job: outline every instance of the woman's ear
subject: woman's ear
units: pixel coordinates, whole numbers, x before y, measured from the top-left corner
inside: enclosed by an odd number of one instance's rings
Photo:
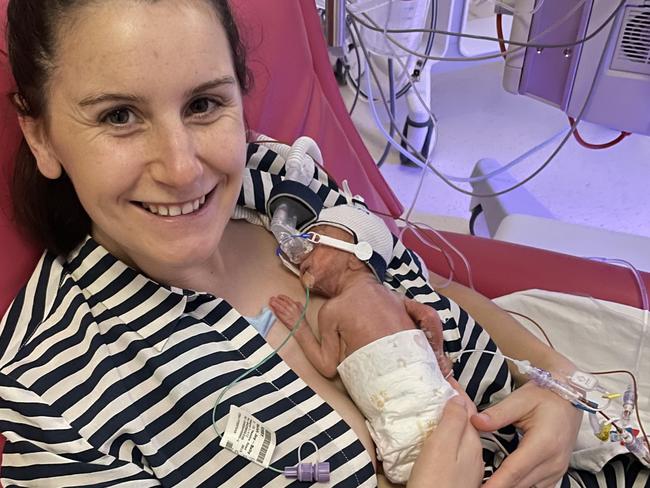
[[[52,179],[58,179],[62,174],[63,169],[51,146],[46,130],[45,124],[42,120],[27,116],[20,115],[19,118],[19,123],[27,143],[36,160],[39,171],[47,178]]]

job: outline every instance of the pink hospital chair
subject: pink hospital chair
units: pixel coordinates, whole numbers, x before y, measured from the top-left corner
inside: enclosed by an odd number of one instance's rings
[[[402,206],[381,175],[348,116],[330,65],[314,0],[232,0],[236,14],[240,19],[250,52],[250,65],[254,74],[254,89],[245,101],[247,122],[251,129],[288,143],[302,135],[312,136],[322,148],[326,168],[337,181],[348,180],[353,191],[363,195],[370,208],[395,217],[401,214]],[[527,247],[465,235],[443,233],[469,259],[475,288],[490,298],[521,290],[535,288],[582,294],[640,307],[640,295],[630,271],[618,267]],[[0,186],[0,317],[29,275],[42,250],[38,243],[29,242],[13,225],[8,185],[20,134],[15,114],[7,98],[13,84],[7,61],[4,34],[0,43]],[[433,252],[407,232],[404,241],[423,256],[429,268],[444,275],[448,274],[448,263],[442,254]],[[461,261],[453,257],[456,280],[467,284],[468,278]],[[0,25],[5,26],[7,0],[0,0]],[[650,288],[650,273],[642,276]],[[4,441],[0,436],[0,456]]]

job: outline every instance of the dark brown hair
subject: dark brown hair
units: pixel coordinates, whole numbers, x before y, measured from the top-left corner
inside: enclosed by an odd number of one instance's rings
[[[37,119],[45,116],[47,104],[47,86],[56,58],[56,38],[58,31],[76,10],[96,0],[10,0],[7,13],[7,39],[10,62],[17,89],[11,99],[20,115]],[[91,220],[79,201],[72,183],[66,174],[55,180],[44,177],[37,168],[36,160],[24,138],[17,153],[11,191],[16,222],[31,236],[55,254],[67,254],[76,247],[91,230]],[[233,15],[227,0],[205,0],[214,8],[225,30],[233,59],[235,73],[243,94],[250,90],[251,78],[246,62],[246,51]],[[154,3],[160,0],[133,0]]]

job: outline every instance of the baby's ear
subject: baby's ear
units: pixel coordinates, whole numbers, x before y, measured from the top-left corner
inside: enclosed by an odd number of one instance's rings
[[[366,264],[355,256],[356,255],[350,254],[349,253],[348,262],[348,266],[350,270],[356,271],[360,270],[366,267]]]

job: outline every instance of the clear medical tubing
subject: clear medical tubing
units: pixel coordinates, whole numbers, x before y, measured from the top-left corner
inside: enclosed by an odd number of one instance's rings
[[[301,203],[290,198],[284,198],[275,209],[273,213],[270,228],[282,250],[292,262],[296,263],[305,253],[311,250],[312,244],[304,239],[292,237],[300,233],[296,229],[299,214],[302,209]],[[322,155],[316,143],[312,138],[304,136],[297,139],[291,147],[280,143],[266,143],[264,144],[285,159],[286,180],[294,181],[309,186],[315,170],[315,161],[322,165]],[[257,140],[269,140],[266,136],[260,135]]]
[[[322,165],[322,155],[315,141],[309,137],[305,136],[299,138],[290,146],[277,142],[266,142],[273,139],[261,134],[257,138],[258,141],[263,141],[264,145],[278,154],[286,161],[285,167],[286,171],[286,179],[299,182],[308,186],[313,176],[315,168],[314,161]],[[310,158],[305,157],[310,156]]]

